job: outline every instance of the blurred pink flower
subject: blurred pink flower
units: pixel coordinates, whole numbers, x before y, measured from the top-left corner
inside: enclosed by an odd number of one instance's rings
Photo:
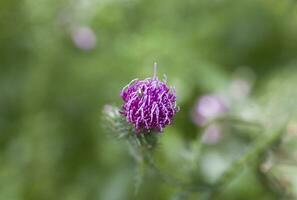
[[[224,102],[222,98],[216,95],[204,95],[206,96],[202,96],[197,102],[194,108],[192,116],[194,123],[195,123],[200,126],[204,126],[205,125],[211,120],[221,115],[227,111],[228,110],[227,107],[226,103]]]
[[[93,31],[90,27],[82,26],[80,27],[76,27],[72,33],[72,39],[76,47],[83,50],[89,50],[93,49],[96,45],[96,41],[97,41],[95,33]]]

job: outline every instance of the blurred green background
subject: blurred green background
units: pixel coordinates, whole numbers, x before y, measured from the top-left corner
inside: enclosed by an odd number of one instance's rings
[[[163,167],[168,173],[177,174],[176,169],[182,168],[179,153],[185,150],[188,142],[196,141],[202,130],[192,122],[190,112],[197,98],[206,93],[221,91],[229,85],[238,70],[248,71],[254,79],[250,99],[257,105],[258,113],[253,115],[254,120],[265,120],[273,123],[280,116],[290,115],[290,120],[293,124],[296,115],[297,53],[297,2],[290,0],[183,0],[69,0],[65,1],[51,0],[0,0],[0,189],[0,200],[78,200],[171,199],[179,191],[159,181],[157,177],[147,176],[135,196],[135,165],[124,144],[108,137],[101,127],[100,117],[103,106],[108,103],[120,105],[119,91],[134,78],[145,78],[151,76],[153,62],[158,61],[158,75],[166,74],[170,84],[176,87],[179,105],[181,109],[171,127],[166,128],[160,149],[158,153],[169,160]],[[222,199],[279,199],[253,176],[248,173],[236,182],[235,186]],[[240,143],[235,141],[228,146],[235,151]],[[243,104],[238,109],[252,110],[256,108]],[[283,174],[290,177],[296,172],[286,169]],[[290,145],[296,157],[297,142]],[[296,178],[294,188],[293,179],[290,191],[296,191]],[[191,198],[199,199],[199,195]]]

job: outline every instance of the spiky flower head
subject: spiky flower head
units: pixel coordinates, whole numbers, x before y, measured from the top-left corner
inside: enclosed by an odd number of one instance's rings
[[[121,113],[125,116],[128,122],[134,125],[137,133],[144,132],[149,132],[153,131],[162,132],[167,125],[172,123],[173,118],[179,109],[176,104],[176,97],[175,90],[167,86],[167,82],[165,78],[164,82],[159,80],[156,74],[157,66],[155,62],[154,69],[154,77],[141,80],[135,79],[130,82],[127,86],[123,88],[120,94],[124,102]]]

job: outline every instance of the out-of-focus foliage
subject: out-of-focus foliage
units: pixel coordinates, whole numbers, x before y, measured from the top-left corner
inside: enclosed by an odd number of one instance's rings
[[[106,137],[100,122],[101,111],[105,103],[111,102],[120,105],[119,90],[135,77],[144,78],[152,75],[152,63],[157,60],[159,67],[159,75],[166,73],[170,84],[176,86],[180,111],[171,127],[166,128],[154,155],[162,170],[184,181],[188,181],[189,173],[197,185],[210,185],[221,179],[220,175],[236,160],[250,152],[252,156],[245,159],[251,163],[235,170],[234,178],[220,190],[219,199],[267,199],[294,198],[297,194],[296,160],[297,140],[296,82],[297,78],[297,2],[293,0],[184,0],[69,0],[65,1],[51,0],[0,0],[0,200],[87,200],[161,199],[182,198],[188,195],[191,199],[206,198],[198,192],[186,194],[178,188],[162,182],[158,176],[137,171],[134,160],[130,156],[124,143]],[[244,119],[264,125],[264,132],[253,126],[230,120],[221,124],[222,134],[218,143],[203,137],[204,129],[194,123],[191,116],[197,99],[203,94],[228,93],[230,86],[238,76],[248,80],[252,91],[243,99],[232,101],[231,113]],[[280,123],[287,123],[286,132],[273,146],[263,144],[258,140],[273,135]],[[255,155],[253,149],[261,149],[262,155]],[[144,180],[138,184],[141,172]]]

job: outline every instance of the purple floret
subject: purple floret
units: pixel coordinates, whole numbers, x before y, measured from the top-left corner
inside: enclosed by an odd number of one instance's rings
[[[167,86],[165,82],[160,81],[155,75],[153,78],[149,78],[144,80],[134,80],[127,86],[121,91],[121,96],[124,101],[122,113],[126,117],[127,121],[135,126],[137,133],[143,131],[147,132],[154,131],[162,132],[165,126],[171,123],[176,112],[178,112],[178,108],[176,104],[176,98],[175,91]]]

